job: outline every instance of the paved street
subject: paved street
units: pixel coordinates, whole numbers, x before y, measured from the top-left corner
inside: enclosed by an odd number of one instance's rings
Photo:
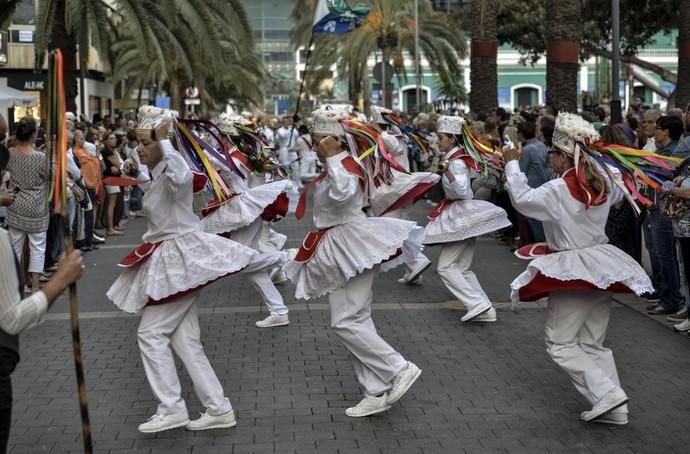
[[[376,282],[374,318],[384,338],[425,371],[409,393],[386,414],[364,419],[347,418],[342,412],[362,397],[347,353],[328,327],[328,313],[324,298],[307,304],[292,299],[290,284],[280,287],[292,309],[289,327],[259,331],[253,323],[266,314],[255,291],[240,276],[226,279],[206,289],[202,296],[201,323],[206,350],[234,406],[239,424],[233,429],[193,433],[179,429],[155,435],[139,434],[136,426],[153,413],[156,406],[144,375],[136,342],[137,317],[121,315],[105,297],[105,292],[118,273],[115,263],[138,243],[145,222],[139,219],[128,226],[127,234],[86,255],[87,272],[79,285],[83,349],[93,434],[97,453],[381,453],[544,453],[686,453],[690,444],[687,422],[690,411],[690,338],[676,334],[637,311],[617,304],[613,310],[609,341],[615,352],[623,385],[631,399],[631,423],[625,428],[580,423],[579,412],[588,408],[561,371],[548,359],[543,343],[544,309],[532,304],[513,311],[507,303],[499,305],[499,322],[485,326],[460,324],[460,307],[430,268],[420,286],[398,285],[401,269],[382,275]],[[22,362],[13,376],[15,401],[10,453],[50,452],[55,453],[81,452],[80,426],[66,298],[61,297],[45,323],[22,338]],[[525,266],[491,237],[480,238],[474,268],[490,297],[498,303],[508,302],[508,284]],[[276,227],[290,236],[288,246],[296,247],[309,226],[308,215],[302,225],[288,219]],[[202,411],[185,371],[180,372],[190,414]],[[429,206],[422,204],[414,208],[412,218],[422,222]],[[428,256],[435,260],[439,251],[429,248]],[[626,301],[637,309],[643,303]]]

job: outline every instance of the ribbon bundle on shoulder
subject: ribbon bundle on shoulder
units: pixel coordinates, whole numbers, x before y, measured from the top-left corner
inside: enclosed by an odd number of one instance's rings
[[[398,128],[403,135],[408,139],[408,143],[412,146],[413,150],[421,156],[427,156],[431,154],[431,142],[427,135],[421,131],[404,122],[393,113],[389,112],[381,112],[381,115],[384,120],[390,124]]]

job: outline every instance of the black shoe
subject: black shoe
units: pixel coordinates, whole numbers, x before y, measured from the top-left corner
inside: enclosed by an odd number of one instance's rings
[[[649,305],[645,307],[645,310],[649,311],[654,310],[658,309],[656,308],[663,307],[659,304],[658,303],[650,305]]]
[[[656,308],[651,310],[648,310],[648,314],[653,315],[666,315],[673,314],[677,311],[667,309],[660,305]]]
[[[82,246],[78,248],[80,249],[79,250],[85,253],[91,251],[91,248],[88,246]]]
[[[660,301],[660,297],[659,297],[658,293],[655,292],[655,293],[644,295],[645,299],[649,302],[652,303],[656,303]]]

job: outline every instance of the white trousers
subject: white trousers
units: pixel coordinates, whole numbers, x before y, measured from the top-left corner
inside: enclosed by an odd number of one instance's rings
[[[378,269],[370,269],[352,278],[344,287],[329,294],[329,301],[331,320],[331,327],[350,352],[353,358],[353,365],[358,381],[368,395],[377,395],[391,389],[393,378],[406,366],[407,362],[400,353],[395,350],[378,334],[371,316],[371,305],[373,297],[373,281]]]
[[[610,316],[612,294],[607,291],[558,291],[549,295],[545,337],[547,352],[558,365],[567,372],[576,389],[593,405],[620,383],[612,351],[603,346]],[[613,411],[627,414],[627,406],[623,406]]]
[[[441,247],[440,255],[438,261],[437,271],[441,279],[450,292],[469,310],[478,305],[483,304],[490,303],[489,299],[475,275],[470,269],[473,258],[476,242],[475,237],[467,240],[449,243],[444,243]]]
[[[429,259],[420,251],[412,260],[404,264],[407,270],[405,275],[409,275],[411,273],[419,266],[423,263],[428,263]],[[409,210],[406,208],[402,208],[400,209],[394,210],[387,213],[380,217],[387,217],[406,220],[409,220]]]
[[[28,273],[42,273],[44,270],[45,255],[46,249],[47,231],[36,233],[30,233],[10,227],[8,231],[15,255],[22,263],[23,259],[23,250],[25,241],[28,239],[29,244],[30,258],[28,269]]]
[[[196,292],[170,303],[146,307],[143,311],[138,330],[138,342],[146,375],[153,392],[159,403],[156,414],[165,415],[187,411],[186,405],[181,395],[181,387],[172,353],[173,349],[182,361],[193,383],[194,389],[199,399],[206,409],[207,413],[215,416],[227,413],[233,409],[229,401],[225,396],[223,389],[205,353],[200,340],[200,329],[196,302],[201,292]]]
[[[269,269],[274,266],[281,264],[271,259],[271,257],[281,257],[284,253],[277,251],[261,254],[262,258],[258,257],[251,262],[250,265],[241,272],[251,283],[260,295],[267,308],[271,314],[284,315],[288,314],[288,309],[285,304],[282,296],[275,286],[269,276]],[[239,243],[257,250],[262,232],[264,222],[260,217],[247,226],[231,233],[230,238]]]

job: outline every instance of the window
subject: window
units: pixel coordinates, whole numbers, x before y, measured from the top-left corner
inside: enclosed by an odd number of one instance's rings
[[[36,14],[35,5],[35,0],[22,0],[19,4],[15,12],[12,22],[15,25],[35,25]]]

